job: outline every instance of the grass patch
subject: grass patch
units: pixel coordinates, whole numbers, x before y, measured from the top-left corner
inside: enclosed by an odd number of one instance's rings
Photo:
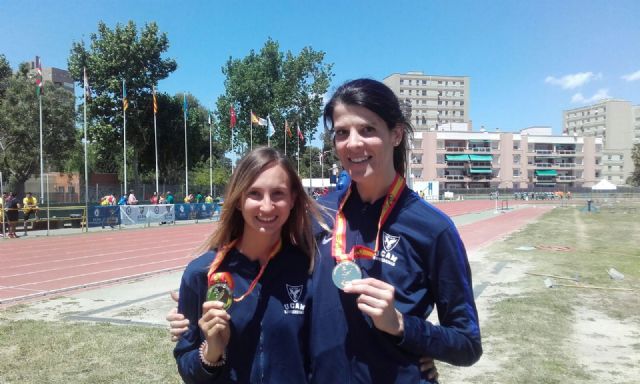
[[[576,312],[588,308],[604,313],[610,318],[631,323],[640,328],[640,222],[637,215],[628,214],[629,210],[637,212],[640,204],[627,202],[627,206],[616,205],[614,210],[604,207],[597,213],[583,213],[574,208],[558,208],[544,215],[540,220],[515,233],[504,241],[492,245],[485,252],[490,261],[516,263],[533,273],[579,278],[580,285],[636,289],[633,292],[565,287],[547,289],[543,282],[544,277],[527,275],[513,282],[505,283],[513,294],[500,294],[492,297],[488,318],[480,318],[485,349],[491,355],[485,357],[497,362],[496,366],[473,377],[473,383],[578,383],[599,382],[597,372],[581,365],[571,342]],[[568,247],[569,251],[555,251],[543,249],[520,251],[515,249],[523,245]],[[447,376],[455,376],[455,370],[464,369],[438,364],[443,382],[447,382]],[[606,272],[611,266],[626,275],[623,281],[613,281]],[[623,362],[610,368],[614,372],[622,372],[627,368]],[[568,280],[555,279],[555,283],[574,284]],[[633,350],[638,350],[638,343],[628,343]]]
[[[0,382],[4,384],[21,383],[110,383],[181,383],[172,354],[173,344],[169,340],[166,330],[157,328],[66,322],[54,322],[23,320],[0,324]]]

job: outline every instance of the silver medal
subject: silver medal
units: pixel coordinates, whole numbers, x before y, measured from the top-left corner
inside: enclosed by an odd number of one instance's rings
[[[333,269],[332,275],[332,279],[335,285],[340,289],[344,289],[345,285],[350,282],[354,280],[362,278],[362,273],[360,268],[355,262],[351,261],[342,261],[337,264]]]

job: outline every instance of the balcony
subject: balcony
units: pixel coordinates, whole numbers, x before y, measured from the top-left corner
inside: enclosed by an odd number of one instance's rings
[[[465,176],[463,175],[447,175],[445,176],[446,180],[465,180]]]
[[[574,168],[576,167],[576,163],[556,163],[555,165],[559,168]]]
[[[576,176],[568,176],[564,175],[566,176],[557,176],[556,179],[557,182],[572,182],[577,180]]]
[[[472,147],[468,149],[472,151],[473,152],[482,152],[487,153],[492,151],[492,148],[490,147]]]
[[[445,151],[448,152],[463,152],[467,149],[464,147],[445,147]]]
[[[574,150],[557,150],[556,152],[561,155],[575,155],[576,153],[576,151]]]

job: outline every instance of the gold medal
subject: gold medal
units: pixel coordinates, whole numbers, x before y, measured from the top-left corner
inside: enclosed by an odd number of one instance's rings
[[[207,301],[218,301],[222,302],[225,310],[228,310],[231,306],[233,302],[233,296],[231,288],[225,283],[217,283],[212,285],[208,288],[207,295]]]

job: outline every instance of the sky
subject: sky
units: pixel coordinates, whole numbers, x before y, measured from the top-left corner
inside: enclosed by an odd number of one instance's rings
[[[159,84],[159,90],[171,94],[185,91],[197,97],[203,105],[213,109],[217,97],[224,93],[224,77],[220,69],[229,58],[242,58],[252,50],[259,51],[269,37],[279,42],[281,50],[297,54],[306,46],[326,52],[325,61],[333,64],[334,76],[329,93],[346,80],[369,77],[380,80],[392,74],[418,70],[429,75],[470,76],[469,115],[475,131],[483,127],[488,130],[517,131],[530,126],[552,126],[554,134],[561,134],[562,111],[590,104],[602,98],[619,98],[640,105],[640,0],[495,0],[491,1],[363,0],[210,1],[134,0],[44,0],[38,1],[0,0],[0,54],[4,54],[14,69],[23,61],[32,61],[37,54],[45,67],[66,68],[72,42],[84,40],[88,45],[100,19],[110,27],[133,20],[140,28],[153,21],[168,35],[170,47],[165,56],[176,60],[179,68]]]

